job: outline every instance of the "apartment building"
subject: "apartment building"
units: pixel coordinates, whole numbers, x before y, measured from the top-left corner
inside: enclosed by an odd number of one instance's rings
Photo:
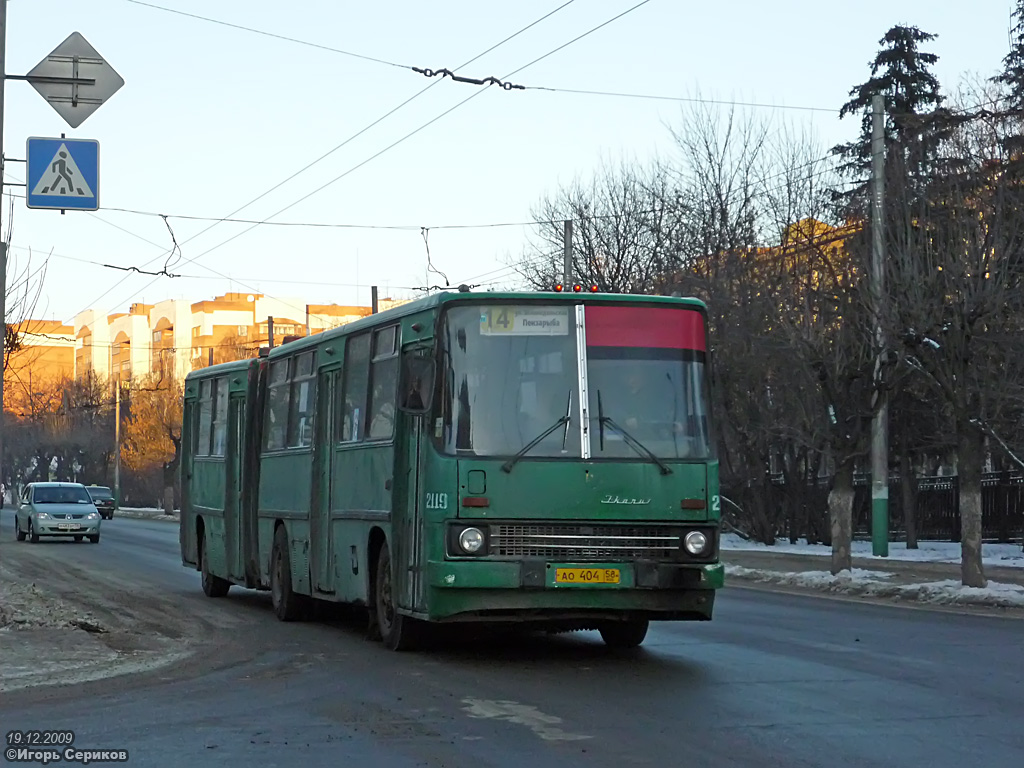
[[[4,371],[4,409],[20,416],[30,415],[45,409],[59,382],[74,375],[75,370],[76,342],[74,328],[52,320],[27,320],[13,325],[11,330],[16,334],[17,342],[13,349],[4,350],[7,362]]]
[[[194,302],[167,300],[154,304],[134,303],[127,312],[104,315],[92,309],[79,313],[74,322],[74,373],[79,376],[90,370],[101,377],[115,375],[124,378],[163,373],[182,378],[190,371],[209,364],[256,356],[259,348],[269,346],[271,324],[275,346],[289,338],[314,334],[370,315],[371,307],[307,304],[300,298],[273,298],[260,294],[231,292],[211,299]],[[379,308],[384,309],[404,302],[386,299],[379,302]]]

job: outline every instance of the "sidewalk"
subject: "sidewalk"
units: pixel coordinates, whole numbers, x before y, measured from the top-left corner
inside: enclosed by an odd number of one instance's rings
[[[164,513],[163,509],[150,507],[119,507],[115,513],[114,518],[121,517],[137,519],[141,519],[156,520],[170,522],[179,522],[180,511],[175,509],[175,514],[169,516]]]
[[[985,564],[984,572],[989,585],[985,588],[962,587],[959,562],[933,562],[892,558],[853,556],[853,569],[834,576],[830,573],[831,557],[806,548],[808,552],[772,551],[771,547],[733,549],[723,540],[722,562],[726,564],[726,584],[750,585],[787,590],[809,591],[836,595],[933,605],[996,609],[1024,617],[1024,558],[1012,565]]]

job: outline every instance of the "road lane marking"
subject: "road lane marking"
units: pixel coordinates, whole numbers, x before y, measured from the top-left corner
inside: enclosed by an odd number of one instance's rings
[[[470,717],[480,719],[497,719],[525,726],[542,739],[548,741],[576,741],[594,738],[589,735],[570,733],[557,726],[563,722],[561,718],[541,712],[536,707],[506,700],[499,701],[463,698],[464,709]]]

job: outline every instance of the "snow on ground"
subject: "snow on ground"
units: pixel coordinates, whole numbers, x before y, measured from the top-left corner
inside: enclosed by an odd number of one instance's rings
[[[783,572],[726,565],[726,575],[762,583],[784,586],[815,588],[842,595],[885,598],[895,598],[928,604],[1024,608],[1024,586],[989,582],[986,588],[963,587],[959,581],[951,580],[914,584],[893,584],[886,581],[894,574],[860,569],[842,571],[834,576],[827,571]]]
[[[0,567],[0,631],[27,629],[52,628],[74,628],[94,632],[104,631],[98,620],[88,612],[84,611],[33,583],[29,584],[18,583],[15,576]]]
[[[853,541],[851,549],[852,557],[867,558],[880,563],[893,560],[944,563],[959,563],[961,558],[959,542],[919,541],[919,549],[907,549],[905,542],[889,542],[889,557],[873,557],[871,541]],[[746,540],[734,533],[722,533],[721,540],[721,550],[739,550],[775,553],[831,556],[831,547],[819,544],[809,545],[804,538],[792,545],[786,540],[779,540],[775,545],[769,546],[759,542]],[[995,544],[985,543],[982,550],[984,566],[1016,567],[1024,569],[1024,553],[1020,544]]]
[[[131,518],[141,518],[168,521],[177,521],[179,518],[177,509],[172,517],[164,514],[162,508],[152,507],[119,507],[115,514],[115,518],[119,516]]]

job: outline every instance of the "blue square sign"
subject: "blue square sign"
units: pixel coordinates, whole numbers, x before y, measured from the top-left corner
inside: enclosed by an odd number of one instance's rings
[[[27,160],[26,199],[28,208],[64,210],[69,209],[94,211],[99,209],[99,144],[96,140],[30,137],[27,141],[26,156]]]

